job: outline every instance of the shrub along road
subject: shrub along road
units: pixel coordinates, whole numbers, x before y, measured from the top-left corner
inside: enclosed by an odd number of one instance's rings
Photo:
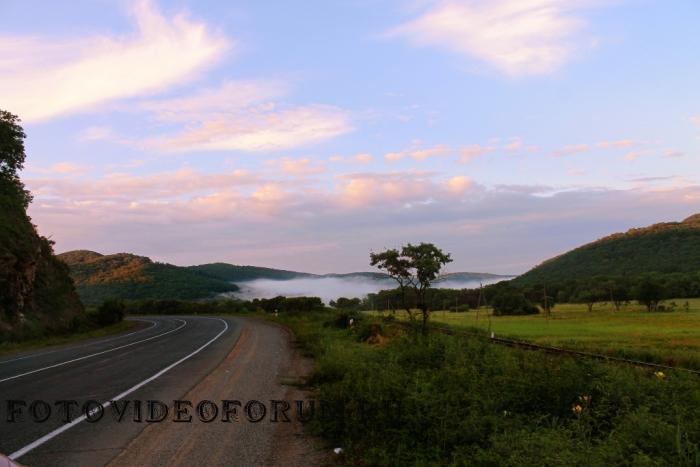
[[[282,378],[298,375],[300,368],[289,347],[289,337],[282,328],[253,320],[228,317],[178,317],[138,317],[145,322],[143,328],[126,334],[75,345],[4,357],[0,361],[0,451],[23,464],[34,465],[105,465],[112,461],[119,465],[161,465],[165,464],[210,465],[268,463],[284,454],[284,464],[295,464],[294,457],[307,455],[309,448],[302,438],[288,435],[301,429],[297,423],[275,424],[269,422],[269,415],[259,423],[247,423],[244,409],[245,403],[256,398],[270,407],[270,399],[284,399],[291,391],[280,383]],[[200,423],[197,403],[209,399],[217,404],[220,412],[213,423]],[[238,410],[241,421],[223,422],[222,403],[225,399],[241,401],[243,406]],[[148,400],[163,401],[168,408],[168,416],[160,423],[149,423],[152,414],[161,419],[164,409],[156,405],[154,414],[149,413]],[[177,416],[173,406],[173,400],[190,400],[193,405]],[[213,408],[204,406],[204,419],[211,415]],[[175,422],[192,416],[192,423]],[[72,421],[65,420],[68,406]],[[100,402],[103,410],[95,403],[84,405],[88,401]],[[139,414],[137,401],[142,401]]]

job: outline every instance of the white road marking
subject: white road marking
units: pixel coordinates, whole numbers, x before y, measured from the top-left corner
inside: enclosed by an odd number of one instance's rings
[[[168,371],[202,351],[216,340],[229,329],[229,325],[225,320],[218,318],[206,318],[209,319],[215,319],[224,323],[224,329],[213,338],[197,349],[174,363],[166,367],[155,374],[123,392],[103,404],[103,408],[106,409],[113,403],[118,401],[161,376]],[[88,415],[82,415],[74,420],[56,429],[24,447],[7,456],[12,460],[16,460],[36,448],[85,420]]]
[[[0,365],[21,360],[32,358],[63,351],[67,351],[101,344],[130,336],[144,332],[151,329],[157,325],[157,322],[148,319],[134,318],[133,321],[143,321],[150,322],[152,325],[146,328],[126,334],[113,337],[105,340],[101,340],[78,346],[75,346],[29,355],[8,360],[0,361]]]
[[[46,370],[58,367],[104,354],[125,348],[170,334],[182,328],[187,324],[184,320],[177,319],[175,320],[183,322],[180,326],[172,330],[144,339],[138,341],[102,351],[56,364],[30,371],[9,377],[0,380],[1,383]]]

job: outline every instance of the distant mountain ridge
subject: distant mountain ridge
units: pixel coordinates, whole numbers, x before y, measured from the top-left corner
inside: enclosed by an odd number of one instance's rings
[[[514,279],[514,283],[522,285],[570,280],[584,279],[599,276],[635,276],[646,273],[687,273],[700,271],[700,214],[695,214],[680,222],[668,222],[655,224],[647,227],[630,229],[626,232],[613,234],[590,243],[548,260],[524,274]]]
[[[126,253],[106,255],[87,250],[76,250],[59,254],[58,258],[70,266],[71,275],[84,302],[88,304],[96,304],[110,298],[137,299],[203,299],[212,297],[222,293],[239,291],[239,287],[234,284],[263,279],[280,281],[305,278],[311,279],[332,278],[385,281],[390,288],[392,279],[386,274],[378,272],[364,272],[317,274],[246,265],[234,265],[226,263],[212,263],[193,266],[177,266],[169,264],[153,262],[150,258]],[[492,274],[463,272],[447,274],[438,280],[480,281],[509,276],[500,276]]]
[[[85,250],[76,250],[56,255],[59,259],[68,265],[79,294],[84,303],[91,305],[98,304],[107,299],[116,298],[136,300],[145,299],[195,299],[206,298],[220,293],[237,291],[238,287],[227,281],[207,276],[185,268],[169,264],[153,262],[150,258],[126,253],[105,255]]]

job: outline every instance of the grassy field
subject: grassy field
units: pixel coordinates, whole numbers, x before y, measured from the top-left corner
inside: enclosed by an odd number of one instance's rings
[[[34,350],[50,346],[67,344],[95,338],[103,337],[127,331],[136,327],[139,323],[135,321],[125,321],[127,320],[105,327],[89,331],[29,340],[20,342],[4,342],[0,343],[0,356],[13,353]]]
[[[526,316],[492,316],[489,309],[459,313],[437,311],[432,313],[431,320],[436,325],[446,325],[459,329],[477,329],[494,333],[498,336],[525,340],[537,343],[626,357],[691,368],[700,369],[700,299],[675,300],[677,307],[675,312],[647,313],[642,306],[634,304],[624,307],[622,311],[616,313],[610,304],[596,304],[592,312],[588,312],[586,305],[558,304],[551,315],[548,319],[543,314]],[[690,311],[683,311],[687,300]],[[402,313],[396,313],[403,318]]]

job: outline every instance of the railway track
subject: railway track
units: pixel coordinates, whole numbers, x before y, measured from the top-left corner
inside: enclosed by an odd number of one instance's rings
[[[550,354],[571,356],[579,358],[585,358],[608,362],[648,368],[659,371],[664,370],[680,371],[698,375],[700,376],[700,371],[681,367],[660,364],[594,353],[532,343],[532,342],[496,337],[493,333],[489,336],[477,332],[440,327],[431,327],[430,331],[450,335],[461,335],[486,339],[495,344],[500,345],[528,350],[544,352]],[[406,328],[412,327],[407,323],[394,323]]]

